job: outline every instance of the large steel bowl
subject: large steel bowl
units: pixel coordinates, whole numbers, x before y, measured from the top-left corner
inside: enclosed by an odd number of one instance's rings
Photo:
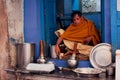
[[[68,59],[67,61],[68,67],[72,68],[76,68],[78,63],[78,61],[74,59]]]

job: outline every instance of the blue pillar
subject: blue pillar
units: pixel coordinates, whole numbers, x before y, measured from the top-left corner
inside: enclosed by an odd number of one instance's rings
[[[110,18],[110,0],[102,0],[102,4],[105,4],[100,6],[102,6],[102,27],[103,35],[102,33],[103,38],[102,36],[103,39],[103,42],[110,43],[111,43],[111,31]]]

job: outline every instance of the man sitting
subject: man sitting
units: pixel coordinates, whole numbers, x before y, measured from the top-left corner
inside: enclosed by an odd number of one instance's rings
[[[100,43],[100,37],[96,28],[95,27],[93,22],[87,19],[82,16],[81,12],[77,11],[75,11],[71,14],[72,20],[72,22],[68,28],[64,31],[62,31],[62,35],[59,31],[58,29],[57,33],[58,31],[60,35],[57,41],[55,48],[56,54],[59,55],[60,51],[60,50],[59,46],[62,41],[63,41],[67,48],[71,50],[73,50],[73,52],[67,52],[65,55],[69,54],[67,53],[75,54],[79,52],[79,53],[85,55],[85,56],[89,56],[91,50],[95,45]],[[93,46],[88,45],[91,41],[93,44]],[[77,50],[78,52],[76,52]]]

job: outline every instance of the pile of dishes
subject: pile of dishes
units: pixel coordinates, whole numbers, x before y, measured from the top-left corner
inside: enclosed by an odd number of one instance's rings
[[[112,63],[112,48],[110,44],[106,43],[101,43],[97,45],[93,47],[93,48],[90,53],[89,60],[90,58],[90,62],[93,67],[94,68],[77,68],[73,70],[75,73],[80,74],[80,76],[89,77],[93,77],[97,76],[101,73],[106,71],[106,70]]]

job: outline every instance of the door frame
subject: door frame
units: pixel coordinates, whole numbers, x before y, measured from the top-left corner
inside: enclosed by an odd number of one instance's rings
[[[101,12],[102,22],[101,20],[102,24],[101,22],[102,26],[101,24],[102,28],[101,30],[103,31],[101,31],[102,33],[102,42],[105,43],[103,42],[111,44],[111,31],[110,18],[110,0],[101,0]]]
[[[111,18],[110,16],[111,20],[111,23],[110,21],[111,25],[111,38],[112,50],[113,56],[113,60],[115,60],[115,52],[118,47],[119,47],[118,42],[118,27],[117,26],[119,25],[119,21],[117,19],[119,18],[116,18],[120,16],[118,16],[117,5],[117,0],[110,0],[110,10]],[[113,5],[114,5],[114,6],[113,7]],[[119,12],[119,14],[120,14],[120,13]]]

